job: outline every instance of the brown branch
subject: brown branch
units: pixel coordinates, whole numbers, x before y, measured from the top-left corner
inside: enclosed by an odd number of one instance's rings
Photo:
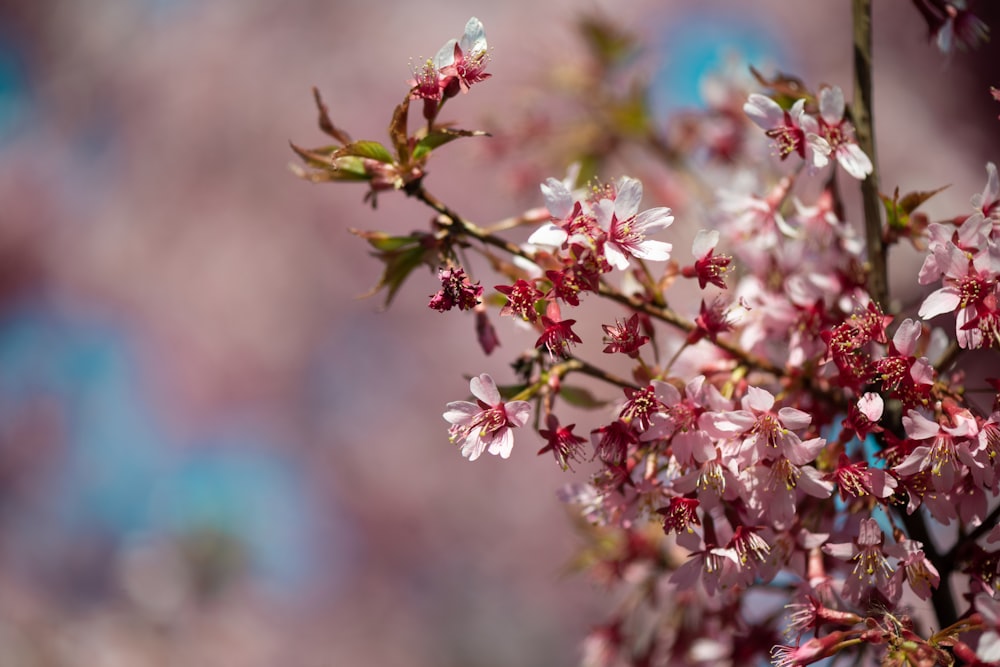
[[[865,225],[865,234],[868,258],[868,290],[871,296],[885,311],[889,311],[889,293],[887,263],[887,248],[884,241],[882,226],[882,207],[879,194],[879,174],[874,133],[874,124],[872,108],[872,53],[871,0],[852,0],[852,9],[854,29],[853,38],[854,68],[854,95],[852,112],[858,144],[872,162],[873,170],[861,184]]]

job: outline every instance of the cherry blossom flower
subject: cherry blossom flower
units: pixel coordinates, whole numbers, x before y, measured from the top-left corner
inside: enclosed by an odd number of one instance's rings
[[[766,96],[754,93],[750,95],[743,108],[745,112],[754,123],[764,130],[766,135],[772,139],[782,161],[793,153],[797,153],[809,165],[814,168],[824,167],[828,163],[829,145],[819,136],[819,126],[816,119],[805,113],[805,98],[797,100],[789,110],[783,109],[777,102]]]
[[[468,20],[462,37],[458,40],[452,39],[445,43],[434,58],[434,64],[440,74],[440,86],[445,97],[454,96],[458,91],[467,92],[471,85],[489,79],[492,75],[484,71],[489,60],[488,49],[483,25],[479,19],[473,17]]]
[[[408,82],[411,87],[410,96],[411,100],[424,99],[423,116],[431,121],[436,115],[440,107],[441,100],[454,96],[460,91],[467,92],[471,84],[486,80],[491,75],[484,70],[489,59],[484,29],[482,23],[474,17],[467,22],[464,33],[460,40],[452,39],[444,44],[433,59],[428,59],[413,69],[413,78]]]
[[[871,161],[853,139],[853,127],[844,117],[845,107],[844,94],[838,86],[822,88],[819,95],[820,116],[819,121],[819,134],[826,142],[832,155],[846,172],[858,180],[863,180],[874,170]]]
[[[686,532],[690,534],[694,532],[693,526],[701,526],[697,511],[699,500],[683,497],[675,497],[670,500],[669,506],[658,509],[657,513],[663,516],[663,529],[665,534]]]
[[[513,440],[512,428],[524,426],[530,417],[531,406],[527,401],[516,400],[505,403],[491,376],[484,373],[471,379],[470,389],[478,402],[458,401],[448,403],[443,418],[452,424],[449,430],[451,442],[461,443],[461,454],[473,462],[486,451],[505,459],[511,455]]]
[[[602,352],[606,353],[620,353],[625,354],[631,358],[637,358],[639,348],[650,340],[649,336],[639,333],[639,315],[636,313],[624,322],[616,320],[614,325],[601,324],[606,335],[604,339],[606,346]]]
[[[899,559],[896,570],[893,575],[890,599],[898,600],[902,590],[902,580],[906,580],[915,594],[922,600],[928,600],[931,596],[932,590],[937,588],[940,582],[940,576],[937,570],[927,557],[923,550],[923,546],[919,541],[903,538],[898,544],[886,546],[886,553]]]
[[[835,631],[820,638],[813,638],[796,647],[785,645],[776,645],[772,651],[772,664],[776,667],[798,667],[816,662],[822,659],[836,654],[841,648],[841,644],[850,641],[852,635],[846,631]]]
[[[542,298],[543,294],[533,283],[519,278],[513,285],[498,285],[493,288],[507,297],[507,302],[500,311],[500,315],[518,315],[522,320],[533,322],[538,319],[538,314],[534,307],[537,300]]]
[[[732,270],[731,264],[733,257],[728,255],[714,255],[714,250],[719,241],[720,235],[717,230],[700,230],[693,241],[692,252],[696,259],[694,266],[687,266],[682,269],[682,275],[688,278],[697,277],[700,289],[704,289],[709,282],[723,289],[727,288],[724,278],[725,274]]]
[[[430,300],[429,307],[440,312],[444,312],[454,307],[464,310],[474,309],[479,304],[484,288],[477,282],[472,284],[461,266],[453,269],[440,269],[438,274],[442,287]]]
[[[535,347],[544,346],[552,357],[568,357],[570,344],[583,342],[572,329],[572,325],[576,323],[576,319],[559,319],[559,310],[557,304],[550,302],[548,309],[548,314],[541,317],[543,332],[536,342]]]
[[[835,558],[854,563],[853,570],[844,582],[843,593],[845,598],[857,603],[868,588],[875,588],[887,596],[893,571],[883,550],[885,535],[874,519],[867,518],[860,521],[858,537],[851,542],[843,543],[827,543],[822,548],[824,552]]]
[[[953,488],[956,478],[962,471],[961,465],[968,466],[971,473],[976,474],[986,466],[973,456],[972,447],[978,448],[976,437],[978,430],[975,420],[970,414],[957,415],[955,426],[943,425],[926,417],[918,411],[911,409],[903,418],[903,425],[909,439],[916,442],[931,441],[930,444],[919,444],[905,460],[893,468],[898,475],[908,476],[928,470],[933,474],[931,480],[935,489],[944,492]]]
[[[807,413],[793,407],[783,407],[774,413],[775,396],[765,389],[749,386],[742,402],[743,410],[720,413],[705,413],[699,420],[700,426],[716,437],[735,437],[741,441],[738,451],[748,465],[755,463],[759,460],[772,460],[782,456],[799,466],[811,462],[825,443],[824,439],[818,438],[803,442],[793,431],[804,429],[810,424],[812,417]]]
[[[884,499],[892,496],[898,484],[894,477],[881,468],[869,468],[867,461],[853,462],[842,451],[840,455],[836,469],[829,474],[829,478],[836,483],[840,498],[845,500],[849,497],[857,498],[867,495],[872,495],[877,498]]]
[[[638,213],[643,191],[642,184],[634,178],[624,177],[617,184],[614,199],[602,199],[594,205],[594,215],[599,225],[607,234],[604,245],[604,254],[610,264],[621,271],[627,269],[629,264],[628,256],[656,261],[666,261],[670,256],[672,244],[647,238],[649,235],[669,227],[675,220],[669,208],[659,207]]]
[[[586,442],[585,438],[576,435],[572,432],[576,424],[561,426],[557,417],[550,413],[546,419],[547,429],[540,429],[539,433],[548,443],[537,452],[538,456],[550,450],[563,470],[572,469],[569,461],[581,461],[581,446]]]
[[[685,341],[689,344],[693,344],[706,337],[713,342],[717,340],[718,335],[733,330],[734,321],[724,299],[716,296],[709,305],[702,300],[699,309],[699,314],[695,320],[696,328],[691,331]]]

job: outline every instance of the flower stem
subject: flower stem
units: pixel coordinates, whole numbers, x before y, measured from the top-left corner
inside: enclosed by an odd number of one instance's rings
[[[872,161],[873,170],[861,184],[868,260],[868,290],[872,298],[888,313],[889,297],[887,262],[887,252],[882,229],[882,208],[879,195],[879,174],[875,140],[872,107],[872,55],[871,0],[852,0],[854,71],[854,90],[852,114],[859,146]]]

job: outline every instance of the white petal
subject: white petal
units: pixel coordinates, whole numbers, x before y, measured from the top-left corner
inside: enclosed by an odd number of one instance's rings
[[[922,440],[936,437],[940,432],[940,427],[938,423],[911,409],[902,419],[905,431],[908,437],[913,440]]]
[[[483,52],[487,50],[487,44],[485,35],[484,26],[478,18],[473,17],[468,20],[465,30],[460,42],[460,46],[464,54]]]
[[[858,145],[853,143],[839,146],[836,152],[837,159],[842,168],[850,175],[859,180],[864,180],[873,170],[873,166],[871,161]]]
[[[546,203],[546,206],[552,216],[559,219],[565,219],[573,209],[574,205],[574,200],[571,192],[564,183],[553,178],[549,178],[540,187]]]
[[[859,411],[867,417],[872,423],[876,423],[880,420],[884,410],[884,401],[878,393],[872,392],[867,392],[862,395],[857,404]]]
[[[529,236],[527,243],[537,246],[544,246],[558,248],[562,246],[568,239],[568,235],[566,231],[554,223],[549,222],[544,224]]]
[[[763,129],[768,130],[783,122],[784,118],[784,111],[775,101],[761,94],[751,94],[744,105],[743,110],[752,121]]]
[[[605,257],[612,266],[623,271],[629,268],[629,264],[628,256],[619,249],[616,244],[610,243],[605,243],[604,248]]]
[[[714,249],[719,242],[720,234],[717,230],[700,230],[697,234],[692,245],[692,253],[695,258],[701,258],[707,255],[710,251]]]
[[[668,227],[673,223],[674,219],[670,208],[666,207],[656,207],[642,212],[635,217],[633,224],[641,230],[645,234],[654,233]]]
[[[638,212],[642,197],[643,189],[641,182],[634,178],[628,177],[622,177],[617,186],[614,207],[614,211],[619,220],[623,221],[633,216]]]
[[[434,66],[439,70],[451,65],[455,63],[455,48],[458,43],[456,39],[450,39],[440,48],[434,59]]]
[[[512,451],[513,439],[513,435],[511,429],[505,427],[500,433],[491,443],[489,449],[489,454],[498,455],[504,459],[508,459]]]
[[[669,260],[672,249],[672,244],[664,242],[646,239],[631,250],[631,254],[635,257],[652,261],[665,261]]]
[[[820,113],[823,118],[828,124],[833,125],[839,124],[842,121],[845,107],[844,95],[841,89],[837,86],[823,88],[820,93]]]

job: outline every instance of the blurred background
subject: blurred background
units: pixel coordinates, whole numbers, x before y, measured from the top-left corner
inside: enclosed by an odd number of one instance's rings
[[[437,284],[431,273],[418,271],[386,311],[382,297],[357,299],[375,284],[382,269],[348,227],[404,232],[426,228],[430,210],[386,192],[375,211],[363,204],[364,186],[307,184],[291,175],[289,143],[321,145],[310,88],[320,87],[335,122],[357,138],[383,139],[392,108],[405,93],[412,63],[431,56],[475,14],[484,22],[492,50],[491,79],[450,104],[445,114],[468,128],[525,124],[546,105],[544,73],[583,63],[573,24],[580,11],[603,16],[641,38],[656,122],[699,105],[702,77],[736,58],[851,89],[849,3],[515,0],[505,3],[314,0],[0,0],[0,666],[160,666],[569,666],[579,660],[578,642],[609,610],[615,593],[567,569],[579,540],[555,492],[568,481],[531,433],[519,434],[511,460],[488,457],[470,465],[447,440],[443,405],[468,395],[467,375],[489,371],[503,384],[521,343],[506,321],[496,322],[503,347],[487,360],[478,351],[472,318],[425,307]],[[876,109],[884,190],[955,186],[928,206],[932,218],[964,210],[985,182],[985,161],[1000,157],[995,105],[984,86],[1000,84],[997,54],[944,57],[928,44],[925,25],[908,3],[876,3]],[[427,188],[474,221],[499,220],[541,203],[537,181],[565,171],[557,158],[527,166],[483,138],[449,145],[432,163]],[[558,122],[532,130],[535,149],[558,132]]]

